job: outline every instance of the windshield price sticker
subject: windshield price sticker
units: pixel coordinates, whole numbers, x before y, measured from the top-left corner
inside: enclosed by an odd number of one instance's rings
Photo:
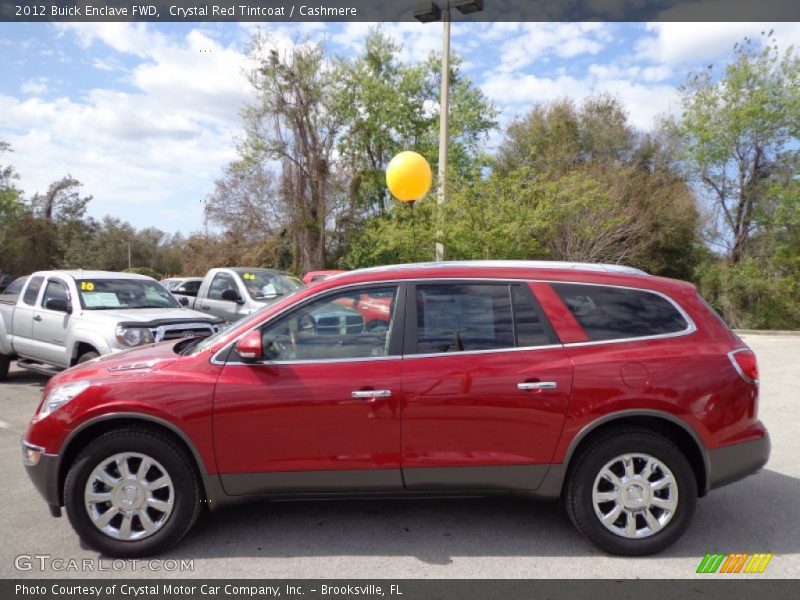
[[[81,291],[92,291],[95,289],[95,285],[93,282],[87,281],[81,281],[80,283],[80,287]]]
[[[256,278],[256,276],[254,274],[250,273],[246,273],[242,276],[244,280],[255,280]]]

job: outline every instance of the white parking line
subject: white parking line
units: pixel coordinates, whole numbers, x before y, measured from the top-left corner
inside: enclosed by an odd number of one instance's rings
[[[10,430],[15,431],[18,429],[5,421],[0,420],[0,429],[6,429]]]

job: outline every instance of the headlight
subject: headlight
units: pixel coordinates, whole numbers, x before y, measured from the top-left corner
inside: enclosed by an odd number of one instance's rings
[[[116,330],[116,338],[119,343],[126,346],[132,347],[144,344],[153,343],[154,339],[152,332],[146,328],[132,328],[120,327],[118,326]]]
[[[45,416],[54,411],[62,405],[71,400],[83,392],[91,385],[89,381],[81,381],[66,384],[53,388],[47,395],[39,411],[39,416]]]

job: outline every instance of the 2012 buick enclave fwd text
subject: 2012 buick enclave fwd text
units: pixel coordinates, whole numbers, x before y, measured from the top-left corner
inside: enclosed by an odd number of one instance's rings
[[[56,517],[63,506],[77,534],[91,547],[110,556],[133,557],[160,553],[177,543],[191,528],[203,505],[213,509],[242,500],[354,496],[489,495],[515,494],[562,499],[571,521],[585,536],[609,553],[637,555],[656,553],[673,543],[689,525],[698,497],[761,469],[770,454],[769,436],[757,417],[758,375],[755,354],[715,315],[689,283],[656,277],[626,267],[572,263],[486,261],[431,263],[366,269],[337,275],[291,294],[207,339],[170,341],[100,357],[51,378],[23,440],[23,461],[31,478]],[[388,307],[388,326],[368,329],[357,306],[374,301]]]

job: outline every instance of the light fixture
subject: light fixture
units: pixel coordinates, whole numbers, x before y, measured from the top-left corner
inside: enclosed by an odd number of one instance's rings
[[[483,11],[483,0],[452,0],[451,6],[459,10],[463,14],[468,14]]]
[[[425,2],[416,5],[413,12],[414,18],[423,23],[435,22],[441,19],[441,10],[438,5],[433,2]]]

